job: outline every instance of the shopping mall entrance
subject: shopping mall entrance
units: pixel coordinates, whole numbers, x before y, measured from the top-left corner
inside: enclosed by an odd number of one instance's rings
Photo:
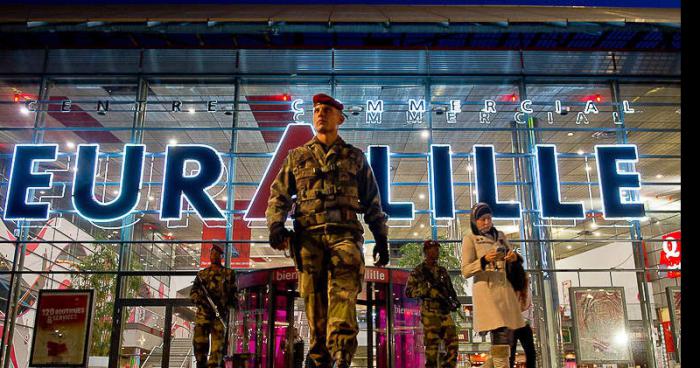
[[[240,291],[240,307],[236,312],[232,324],[231,345],[233,355],[246,359],[250,367],[293,367],[294,357],[294,331],[291,327],[295,327],[304,343],[303,350],[295,352],[305,357],[309,347],[309,330],[303,302],[297,290],[298,274],[293,267],[239,272],[237,278]],[[357,312],[360,329],[358,336],[358,347],[352,366],[377,368],[392,367],[401,368],[423,364],[422,335],[419,314],[419,304],[414,300],[405,298],[403,293],[408,275],[407,271],[367,267],[362,291],[358,298]],[[402,351],[397,357],[394,351]]]
[[[160,367],[194,367],[192,348],[192,339],[196,309],[189,299],[121,299],[115,303],[115,307],[122,311],[122,317],[114,327],[113,331],[120,331],[119,349],[112,349],[110,359],[113,363],[117,359],[119,366],[128,368],[145,367],[153,368]]]
[[[231,315],[227,355],[234,356],[234,366],[269,368],[294,367],[294,353],[305,357],[308,350],[309,332],[303,301],[297,290],[298,274],[293,267],[247,271],[238,271],[236,277],[239,290],[239,308]],[[399,368],[423,366],[424,358],[418,301],[404,297],[404,291],[408,271],[368,267],[357,307],[359,325],[358,348],[352,366],[376,368],[394,367]],[[114,327],[114,331],[120,331],[119,348],[112,351],[111,361],[118,361],[119,367],[137,368],[174,367],[187,368],[195,366],[192,350],[192,340],[196,307],[187,299],[121,299],[115,305],[121,312],[123,317]],[[294,328],[304,344],[295,344]]]

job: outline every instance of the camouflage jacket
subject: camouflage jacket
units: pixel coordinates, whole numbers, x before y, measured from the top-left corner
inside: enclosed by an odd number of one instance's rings
[[[206,287],[207,292],[214,302],[222,315],[226,315],[229,307],[237,307],[237,290],[235,282],[233,270],[222,267],[215,269],[211,267],[200,270],[197,274],[190,292],[190,298],[198,308],[198,314],[201,313],[211,317],[215,317],[215,313],[208,300],[202,287]]]
[[[365,222],[375,236],[387,236],[388,230],[386,225],[387,217],[382,209],[378,186],[370,166],[363,152],[359,149],[343,141],[340,137],[326,150],[319,139],[315,137],[304,145],[291,150],[271,187],[271,192],[266,213],[268,227],[275,223],[284,223],[294,204],[294,212],[295,228],[309,231],[331,227],[363,232],[363,228],[357,217],[358,213],[363,213]]]
[[[433,268],[429,267],[426,262],[422,262],[413,270],[409,276],[405,292],[408,297],[415,298],[419,298],[425,300],[431,300],[444,303],[447,297],[444,293],[448,293],[451,298],[457,299],[457,295],[452,284],[450,277],[446,269],[440,265]]]

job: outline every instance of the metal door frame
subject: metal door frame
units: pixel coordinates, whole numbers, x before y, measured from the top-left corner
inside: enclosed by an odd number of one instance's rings
[[[171,330],[168,326],[172,326],[172,317],[174,307],[191,307],[195,306],[191,300],[183,298],[171,299],[157,299],[149,298],[145,299],[139,298],[129,298],[125,299],[117,299],[114,306],[115,309],[114,314],[122,317],[117,319],[113,327],[112,334],[117,333],[119,336],[119,345],[110,349],[110,362],[118,362],[121,345],[121,335],[124,319],[123,317],[124,307],[165,307],[165,316],[163,334],[163,355],[161,361],[161,368],[168,368],[170,355],[170,344],[172,339]],[[110,368],[115,368],[110,364]]]

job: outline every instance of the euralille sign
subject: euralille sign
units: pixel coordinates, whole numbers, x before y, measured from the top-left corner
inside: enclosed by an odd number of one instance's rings
[[[199,144],[172,144],[166,146],[159,212],[160,220],[178,220],[183,217],[183,197],[202,220],[225,220],[226,216],[208,193],[208,189],[220,184],[224,170],[224,163],[219,152],[210,146]],[[113,200],[107,202],[96,198],[95,191],[98,160],[100,149],[99,144],[82,144],[77,147],[71,194],[72,207],[81,217],[94,222],[107,222],[121,219],[136,211],[142,191],[146,146],[142,144],[125,144],[122,154],[123,160],[118,192]],[[51,212],[51,204],[35,197],[34,191],[51,189],[53,185],[53,173],[42,168],[42,164],[57,161],[58,144],[18,144],[14,148],[3,219],[38,221],[47,220]],[[604,219],[630,220],[644,217],[644,205],[638,201],[641,186],[640,175],[631,169],[639,159],[636,145],[595,145],[598,182]],[[557,153],[555,145],[536,145],[535,153],[537,209],[543,219],[584,219],[586,211],[582,202],[561,202]],[[427,160],[430,182],[430,207],[433,218],[439,220],[456,218],[451,146],[436,144],[430,146]],[[495,152],[493,145],[473,145],[473,152],[476,194],[478,201],[492,205],[495,219],[520,219],[522,207],[521,203],[500,201],[497,192]],[[314,136],[313,127],[308,124],[289,124],[286,129],[244,216],[248,221],[264,219],[270,186],[289,150],[302,145]],[[409,220],[415,217],[414,203],[409,202],[393,202],[390,189],[390,146],[370,145],[366,154],[378,183],[384,209],[391,219]],[[196,171],[185,170],[188,164],[196,164]]]

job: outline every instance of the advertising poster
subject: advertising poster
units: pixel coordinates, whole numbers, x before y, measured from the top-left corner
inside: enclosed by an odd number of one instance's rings
[[[666,291],[668,302],[668,306],[670,314],[670,325],[673,338],[676,347],[678,351],[678,355],[680,355],[681,345],[680,347],[681,338],[681,292],[680,287],[667,287]]]
[[[87,366],[89,341],[93,302],[93,290],[40,290],[29,367],[82,367]]]
[[[619,287],[587,288],[574,287],[570,289],[570,298],[572,305],[572,312],[574,323],[574,339],[578,364],[596,364],[631,363],[632,359],[630,343],[628,320],[625,305],[624,288]]]
[[[681,267],[681,231],[677,231],[662,236],[663,241],[662,244],[662,251],[660,254],[660,260],[659,262],[661,267],[670,270],[666,272],[661,272],[661,277],[672,278],[680,278],[680,271],[673,271]]]

